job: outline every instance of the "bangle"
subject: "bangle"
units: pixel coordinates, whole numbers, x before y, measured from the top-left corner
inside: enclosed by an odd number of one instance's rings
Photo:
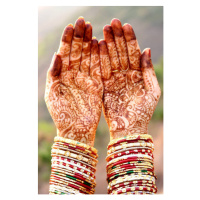
[[[71,189],[63,187],[56,185],[50,185],[49,190],[54,193],[56,191],[67,194],[82,194],[77,190]]]
[[[90,187],[87,185],[83,184],[80,182],[71,180],[71,179],[64,177],[58,176],[51,174],[50,180],[52,181],[55,180],[57,181],[58,180],[66,182],[69,184],[73,184],[84,188],[89,192],[94,192],[94,188]]]
[[[118,161],[130,159],[133,160],[148,160],[149,162],[153,162],[153,158],[151,156],[139,154],[136,156],[133,154],[129,154],[131,155],[127,155],[113,159],[107,163],[107,165],[111,165],[110,164],[118,162]]]
[[[117,154],[113,154],[112,156],[108,155],[110,156],[107,156],[106,161],[108,162],[114,158],[117,158],[124,155],[129,155],[134,153],[134,155],[141,154],[147,155],[152,157],[153,158],[154,158],[152,153],[144,152],[138,152],[137,150],[133,151],[135,150],[131,150],[129,151],[124,151]]]
[[[67,143],[81,147],[89,150],[95,152],[93,153],[97,154],[97,150],[95,148],[83,143],[73,140],[57,136],[54,138],[54,142],[60,142]]]
[[[95,187],[94,185],[90,185],[92,184],[85,181],[79,179],[72,176],[67,175],[67,176],[63,174],[56,172],[52,172],[51,176],[52,174],[52,177],[56,176],[55,177],[57,176],[61,178],[63,178],[64,176],[65,180],[66,180],[70,182],[72,182],[78,184],[87,188],[90,189]]]
[[[88,194],[94,194],[95,190],[94,189],[96,185],[95,178],[96,165],[98,161],[96,158],[98,157],[96,149],[85,144],[72,140],[60,137],[55,137],[54,140],[56,142],[52,145],[51,156],[52,156],[51,163],[52,168],[51,172],[49,194],[74,194],[74,191],[79,191],[79,193]]]
[[[70,163],[79,167],[82,167],[89,170],[93,172],[96,172],[96,168],[95,168],[92,166],[88,164],[87,165],[84,163],[73,158],[67,158],[60,156],[52,156],[52,158],[62,159],[62,160]]]
[[[51,176],[50,183],[51,184],[59,183],[66,187],[67,186],[68,186],[79,191],[81,191],[88,194],[90,194],[92,193],[85,188],[81,186],[77,186],[79,185],[73,183],[73,185],[71,182],[62,180],[63,179],[53,178]]]
[[[66,174],[67,175],[74,175],[72,176],[80,179],[85,180],[89,182],[96,180],[95,179],[89,176],[86,176],[79,173],[75,172],[65,169],[58,167],[60,166],[54,166],[56,167],[52,166],[52,170],[57,170],[58,172],[62,172]]]
[[[151,195],[149,194],[153,195],[154,193],[147,191],[136,191],[132,192],[127,192],[123,193],[123,192],[117,195],[136,195],[134,194],[139,195],[144,195],[148,194]]]
[[[151,140],[153,144],[153,139],[151,135],[147,134],[133,134],[135,135],[131,135],[115,139],[111,141],[108,145],[108,150],[110,147],[111,146],[116,143],[120,143],[128,140],[141,140],[139,139],[144,140]]]
[[[109,156],[119,153],[126,151],[133,150],[138,150],[138,152],[142,152],[140,151],[144,152],[153,153],[153,150],[151,148],[147,147],[128,147],[130,148],[126,148],[115,151],[114,152],[109,154]]]
[[[123,167],[127,165],[130,165],[134,167],[132,168],[139,166],[137,167],[141,166],[154,168],[153,167],[153,163],[145,161],[128,161],[126,162],[114,163],[106,167],[107,170],[118,168]]]
[[[79,153],[83,153],[85,156],[89,156],[94,158],[97,159],[98,155],[93,153],[93,152],[86,149],[82,148],[78,146],[73,146],[69,144],[65,143],[58,142],[54,142],[54,145],[53,143],[52,148],[58,148],[66,150],[75,151],[77,152],[78,151]]]
[[[88,176],[90,176],[94,178],[95,178],[95,175],[89,171],[83,168],[77,167],[71,164],[68,164],[68,162],[63,161],[59,159],[53,158],[52,159],[52,166],[60,166],[60,167],[68,169],[71,168],[71,171],[73,168],[73,170],[78,172],[79,173],[83,173]]]
[[[149,172],[142,173],[136,172],[134,174],[132,170],[131,170],[127,172],[117,173],[116,174],[112,176],[107,178],[108,183],[114,179],[118,177],[120,177],[131,174],[135,176],[141,176],[148,175],[152,176],[156,178],[157,177],[153,174],[155,173]]]
[[[78,154],[80,155],[72,153],[69,151],[65,151],[58,149],[52,149],[51,151],[52,155],[63,155],[67,157],[71,157],[87,163],[92,164],[92,166],[96,166],[97,160],[93,161],[92,160],[82,156],[83,155]]]
[[[154,147],[153,143],[127,143],[129,144],[125,143],[123,144],[122,142],[120,145],[115,147],[111,147],[108,151],[108,154],[112,153],[117,150],[124,149],[128,147],[149,147],[153,149],[154,149]]]
[[[128,192],[140,190],[147,191],[155,193],[157,192],[157,189],[149,187],[143,186],[137,186],[135,187],[131,187],[125,188],[118,190],[112,191],[111,195],[112,194],[119,194],[123,192]]]
[[[155,182],[151,180],[131,180],[131,179],[127,181],[125,180],[121,180],[121,178],[119,179],[118,177],[118,180],[112,181],[108,184],[108,189],[110,186],[110,188],[117,185],[122,184],[126,185],[128,183],[139,184],[137,185],[144,184],[150,184],[155,185]]]
[[[119,189],[124,187],[131,186],[146,186],[154,188],[155,188],[157,187],[153,184],[146,183],[142,183],[131,181],[130,182],[126,182],[115,185],[111,187],[108,186],[107,188],[109,192],[113,190]]]
[[[66,189],[66,191],[73,192],[75,193],[77,191],[81,194],[86,194],[86,193],[80,190],[80,191],[73,188],[69,186],[65,186],[67,185],[61,183],[55,182],[51,181],[53,182],[50,182],[50,184],[49,188],[52,186],[58,186]]]
[[[144,167],[140,168],[134,168],[130,166],[129,168],[129,166],[125,168],[116,169],[108,171],[107,172],[109,175],[114,173],[118,173],[127,171],[132,170],[134,174],[136,171],[136,173],[139,172],[143,173],[148,172],[153,172],[154,170],[155,169],[147,168],[142,168]]]
[[[154,173],[154,159],[153,152],[154,148],[153,139],[149,134],[144,135],[138,134],[133,136],[129,136],[117,139],[110,142],[107,148],[108,150],[107,152],[108,154],[106,158],[107,164],[106,168],[107,170],[108,194],[140,194],[138,193],[145,194],[156,193],[157,189],[155,184],[155,180],[158,179]]]
[[[150,169],[154,170],[154,168],[152,164],[151,162],[151,164],[147,162],[146,163],[142,162],[144,163],[137,163],[127,162],[129,163],[124,163],[117,165],[114,166],[110,168],[107,168],[107,173],[110,173],[110,171],[117,170],[121,170],[129,168],[136,170],[134,169]]]

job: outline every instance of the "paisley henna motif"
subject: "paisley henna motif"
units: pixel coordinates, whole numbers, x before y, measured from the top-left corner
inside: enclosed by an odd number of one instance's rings
[[[138,133],[144,134],[148,133],[148,124],[152,116],[155,109],[161,93],[151,60],[151,53],[150,49],[145,49],[141,55],[140,49],[131,25],[126,24],[121,28],[121,22],[115,18],[111,23],[111,26],[104,26],[104,35],[105,41],[101,41],[99,44],[101,69],[102,77],[104,77],[107,71],[109,71],[111,63],[112,70],[115,69],[112,61],[117,59],[116,63],[121,63],[120,67],[121,71],[112,71],[111,75],[107,78],[103,78],[104,92],[103,99],[103,106],[104,114],[110,130],[110,136],[111,140],[117,138]],[[106,51],[110,59],[110,63],[104,61],[104,57],[106,57]],[[112,49],[117,49],[117,53],[113,54],[110,51],[112,43]],[[126,43],[122,42],[125,37]],[[113,38],[115,38],[115,42],[113,42]],[[116,58],[116,54],[119,56]]]
[[[92,27],[89,22],[85,24],[84,18],[79,18],[76,22],[74,29],[71,24],[66,27],[62,37],[58,53],[54,55],[53,59],[47,74],[47,78],[45,95],[45,99],[48,109],[57,128],[57,135],[67,138],[76,140],[87,144],[93,146],[97,127],[101,114],[103,87],[101,80],[100,65],[99,61],[98,46],[98,41],[92,38]]]

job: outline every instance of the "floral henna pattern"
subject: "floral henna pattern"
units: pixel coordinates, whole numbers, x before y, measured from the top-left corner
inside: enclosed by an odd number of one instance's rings
[[[76,22],[75,27],[70,24],[65,29],[59,49],[57,54],[55,54],[47,74],[47,78],[45,95],[45,99],[48,109],[57,128],[57,135],[82,142],[92,146],[94,145],[95,134],[101,113],[102,103],[103,86],[101,80],[100,65],[98,51],[98,41],[92,38],[92,27],[88,22],[86,25],[83,18],[79,18]],[[84,42],[89,44],[89,48]],[[87,66],[83,64],[87,62]],[[83,55],[82,61],[80,60]]]
[[[104,87],[103,106],[104,114],[109,127],[111,140],[121,137],[138,133],[144,134],[148,133],[148,124],[152,116],[155,109],[161,93],[151,60],[151,53],[150,49],[145,49],[142,55],[133,30],[129,24],[125,24],[122,28],[120,20],[114,19],[111,23],[111,28],[114,29],[113,32],[106,27],[104,27],[104,33],[105,41],[99,41],[101,70]],[[117,48],[117,50],[124,49],[123,54],[118,52],[118,59],[120,64],[121,71],[112,71],[110,76],[103,76],[105,74],[112,69],[112,62],[105,64],[102,59],[107,53],[110,57],[109,48],[107,48],[110,38],[115,38],[115,45],[119,46],[122,37],[126,39],[126,47]],[[129,64],[123,66],[121,65],[127,62],[122,62],[122,60],[129,60]],[[111,32],[114,36],[109,36]],[[127,71],[123,70],[127,68]],[[120,33],[120,39],[119,36],[119,31]]]

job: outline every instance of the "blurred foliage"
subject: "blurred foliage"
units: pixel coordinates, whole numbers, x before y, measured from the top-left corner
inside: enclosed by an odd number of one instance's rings
[[[154,65],[155,72],[159,83],[159,85],[161,89],[161,96],[157,105],[154,113],[152,117],[152,120],[163,120],[163,58],[161,58],[159,62],[157,63],[159,64]]]
[[[129,6],[129,7],[112,6],[102,7],[103,6],[95,7],[91,6],[89,7],[44,7],[39,10],[38,60],[38,130],[38,175],[39,193],[48,193],[48,187],[42,190],[44,184],[48,185],[51,167],[51,146],[53,143],[53,139],[56,134],[56,128],[46,107],[44,97],[46,74],[48,68],[51,61],[51,58],[58,48],[62,31],[67,24],[74,22],[79,16],[83,16],[86,21],[90,21],[93,27],[93,35],[97,37],[98,40],[103,38],[102,28],[107,24],[109,24],[112,18],[119,18],[123,24],[126,23],[130,23],[133,27],[142,51],[145,47],[150,47],[152,52],[152,59],[157,78],[162,92],[162,94],[150,123],[150,131],[156,136],[160,134],[160,129],[158,130],[158,124],[162,124],[163,116],[163,60],[162,56],[163,48],[163,8],[154,6],[146,7],[142,6],[136,7]],[[109,141],[109,132],[107,124],[102,113],[96,133],[95,144],[95,148],[97,148],[99,153],[99,164],[100,168],[104,167],[107,150],[107,145]],[[96,189],[98,193],[106,193],[106,183],[102,182],[105,186],[100,184]],[[98,179],[102,178],[102,175],[97,173],[105,173],[98,170],[96,175]],[[160,186],[162,189],[162,180]]]

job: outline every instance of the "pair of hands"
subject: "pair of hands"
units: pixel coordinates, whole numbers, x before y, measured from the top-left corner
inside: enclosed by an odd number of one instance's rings
[[[88,145],[93,146],[97,127],[100,119],[102,104],[105,117],[109,127],[111,140],[121,137],[137,133],[146,134],[148,124],[153,114],[161,93],[151,60],[151,53],[150,49],[146,49],[141,53],[134,31],[130,24],[126,24],[122,27],[121,22],[117,19],[113,19],[110,25],[106,25],[103,30],[104,35],[104,39],[99,42],[92,37],[92,25],[81,17],[76,22],[74,27],[70,23],[65,29],[62,36],[58,52],[54,54],[50,67],[47,73],[47,78],[45,95],[45,99],[48,109],[57,128],[57,135],[63,137],[79,141]]]

